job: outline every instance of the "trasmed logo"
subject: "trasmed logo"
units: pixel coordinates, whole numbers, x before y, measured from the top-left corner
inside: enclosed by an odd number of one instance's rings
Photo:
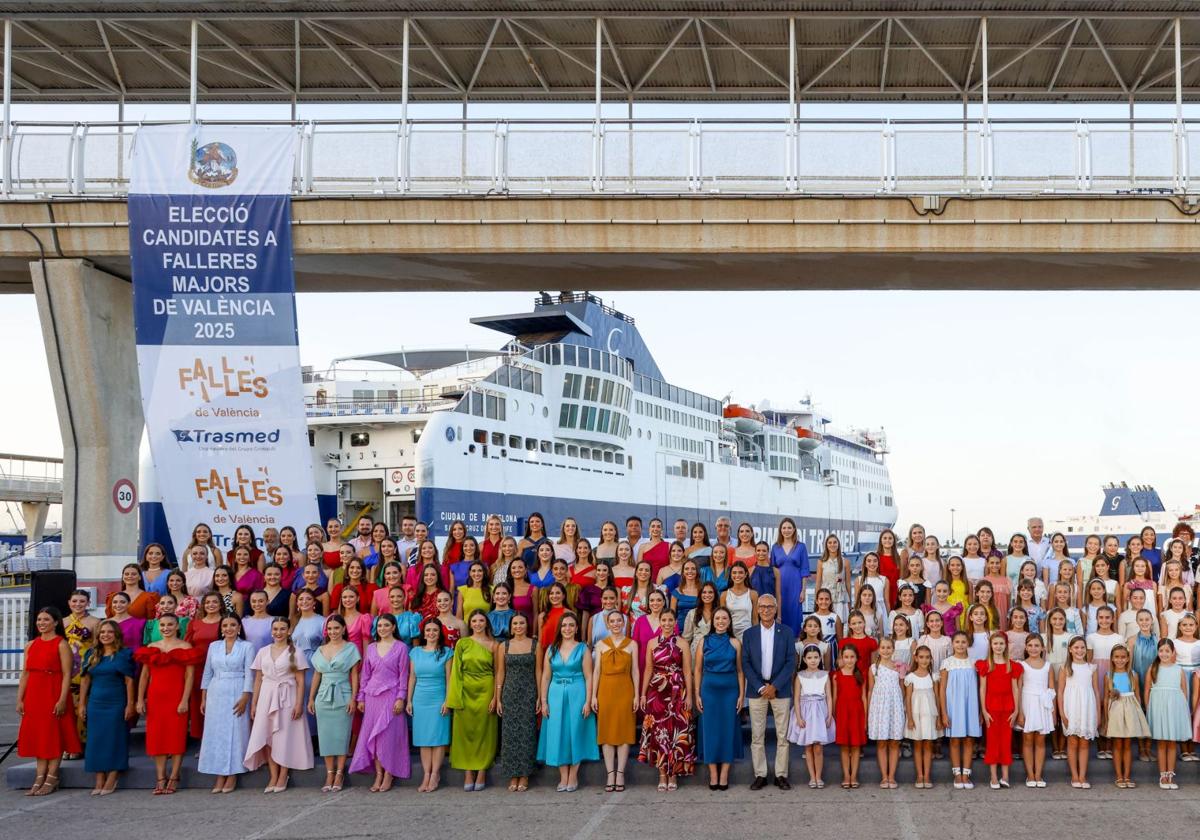
[[[188,171],[189,180],[198,185],[206,188],[219,188],[232,184],[236,178],[238,173],[236,152],[228,145],[221,142],[212,142],[200,147],[194,138],[191,145],[190,165]]]
[[[214,432],[198,429],[171,429],[178,444],[214,445],[227,445],[274,444],[280,442],[281,430],[277,428],[270,431],[244,431]]]

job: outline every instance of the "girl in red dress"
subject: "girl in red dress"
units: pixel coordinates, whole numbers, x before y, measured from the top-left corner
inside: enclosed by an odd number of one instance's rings
[[[859,788],[857,777],[862,747],[867,741],[866,696],[866,682],[859,667],[860,659],[857,649],[848,645],[841,651],[839,668],[832,676],[832,688],[835,729],[835,742],[840,746],[841,764],[843,774],[842,789]]]
[[[865,633],[866,619],[860,611],[855,610],[850,613],[847,622],[848,633],[838,644],[843,648],[850,647],[854,648],[857,655],[856,666],[861,679],[865,684],[867,672],[871,664],[872,658],[878,647],[878,641]]]
[[[982,711],[986,747],[984,759],[990,770],[990,787],[994,790],[1009,787],[1009,768],[1012,763],[1012,732],[1019,708],[1023,668],[1020,662],[1012,661],[1009,656],[1007,635],[1003,632],[993,632],[989,640],[989,650],[986,659],[975,663],[980,682],[979,695],[982,699]]]
[[[65,636],[61,614],[54,607],[45,607],[36,614],[35,625],[38,635],[25,647],[24,664],[18,687],[16,710],[20,720],[18,736],[18,756],[36,759],[35,781],[26,795],[41,796],[53,793],[59,785],[59,767],[64,753],[74,754],[82,751],[76,728],[76,717],[70,694],[70,679],[73,657]]]
[[[154,760],[157,778],[154,795],[175,793],[180,779],[180,769],[187,742],[189,708],[196,664],[203,661],[189,643],[178,637],[179,621],[176,616],[168,614],[158,619],[161,639],[137,651],[135,658],[143,667],[139,678],[137,712],[146,718],[146,751]],[[166,776],[167,759],[171,761],[170,778]]]
[[[220,596],[214,592],[209,592],[201,600],[197,618],[189,622],[184,634],[184,640],[197,650],[197,659],[200,664],[205,661],[208,647],[219,638],[223,604]],[[198,740],[203,736],[204,717],[201,708],[201,698],[200,680],[195,680],[189,705],[189,736]]]

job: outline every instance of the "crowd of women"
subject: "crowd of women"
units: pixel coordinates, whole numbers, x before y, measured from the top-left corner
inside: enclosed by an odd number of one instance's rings
[[[1014,755],[1022,758],[1026,787],[1044,787],[1045,753],[1068,762],[1072,788],[1089,788],[1089,754],[1111,761],[1115,786],[1132,789],[1132,756],[1158,763],[1160,788],[1176,789],[1176,760],[1195,761],[1200,727],[1200,626],[1193,612],[1200,564],[1191,527],[1181,522],[1161,548],[1151,527],[1124,542],[1089,536],[1079,556],[1035,519],[1002,550],[990,528],[967,536],[960,553],[945,559],[938,539],[914,524],[903,542],[890,529],[855,563],[832,534],[811,560],[791,518],[781,521],[774,544],[755,540],[752,526],[718,521],[714,540],[703,523],[674,522],[672,539],[661,521],[604,524],[594,546],[569,518],[554,537],[534,512],[520,537],[506,535],[500,517],[490,517],[479,539],[455,521],[441,550],[411,517],[394,537],[383,522],[359,521],[357,537],[344,541],[341,521],[307,527],[303,549],[289,527],[263,541],[242,525],[227,552],[218,551],[208,526],[197,525],[176,569],[161,545],[148,545],[105,601],[105,619],[92,617],[87,592],[74,592],[65,618],[53,607],[38,612],[18,692],[19,754],[37,760],[32,796],[57,790],[62,760],[82,757],[97,796],[111,794],[129,763],[130,730],[140,718],[157,773],[156,796],[175,793],[190,739],[199,743],[197,770],[213,777],[212,794],[230,794],[242,773],[268,766],[267,795],[288,789],[290,772],[325,763],[324,792],[342,790],[348,774],[364,774],[378,793],[413,775],[412,755],[420,755],[420,793],[439,789],[444,763],[464,772],[464,791],[482,791],[493,767],[511,792],[525,791],[539,764],[558,768],[558,791],[576,791],[581,763],[604,759],[607,791],[624,791],[629,756],[656,768],[664,792],[704,763],[711,790],[727,790],[731,764],[743,757],[742,713],[748,709],[756,790],[767,782],[762,733],[771,712],[779,739],[774,782],[788,790],[788,743],[802,746],[810,788],[824,788],[824,747],[838,745],[843,789],[857,788],[862,748],[874,741],[883,788],[895,788],[898,760],[912,755],[917,788],[932,788],[932,758],[948,753],[954,789],[974,788],[973,765],[982,757],[992,789],[1008,788]]]

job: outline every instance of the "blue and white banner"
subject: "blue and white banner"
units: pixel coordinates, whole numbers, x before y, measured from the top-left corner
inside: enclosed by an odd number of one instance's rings
[[[298,134],[292,127],[156,126],[139,129],[133,148],[132,184],[128,202],[137,348],[142,401],[158,488],[175,551],[183,551],[197,522],[210,524],[219,547],[227,548],[238,525],[248,524],[256,531],[291,524],[299,531],[318,518],[304,409],[296,329],[290,199]]]

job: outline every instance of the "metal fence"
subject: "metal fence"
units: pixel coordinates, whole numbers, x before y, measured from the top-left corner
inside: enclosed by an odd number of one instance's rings
[[[28,615],[30,596],[28,591],[8,593],[0,593],[0,685],[14,685],[18,683],[23,663],[23,651],[28,639]]]
[[[1200,126],[1176,120],[757,120],[715,119],[513,120],[310,121],[294,123],[298,143],[293,191],[296,195],[615,194],[1007,194],[1153,192],[1191,192],[1192,136]],[[11,137],[0,144],[3,194],[9,198],[124,195],[138,124],[98,123],[14,123]],[[209,126],[232,125],[231,121],[211,121]]]

